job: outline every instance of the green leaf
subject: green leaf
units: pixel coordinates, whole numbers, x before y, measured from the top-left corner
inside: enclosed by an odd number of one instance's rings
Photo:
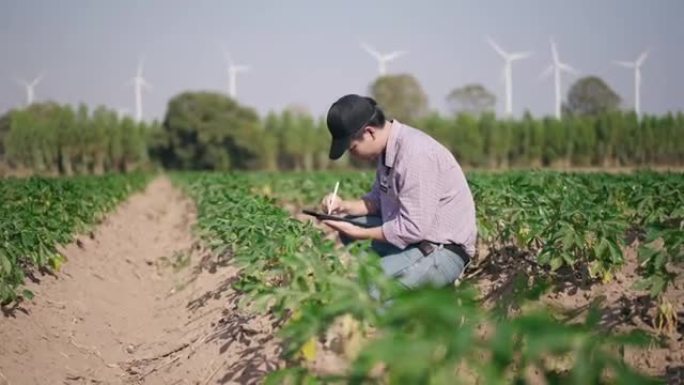
[[[654,249],[647,246],[640,246],[638,250],[638,259],[640,263],[643,263],[647,261],[652,259],[654,255],[658,253],[658,251]]]
[[[24,289],[22,292],[22,296],[26,299],[28,300],[32,300],[34,297],[34,293],[31,291],[27,289]]]
[[[569,227],[565,227],[562,233],[563,234],[562,241],[562,247],[564,250],[568,250],[574,245],[575,235],[573,229]]]
[[[607,251],[608,247],[607,239],[603,238],[599,241],[599,243],[594,246],[594,251],[595,255],[599,258],[602,258],[604,254]]]
[[[653,261],[653,265],[656,270],[661,270],[665,265],[667,256],[666,253],[662,252],[658,252],[655,257]]]
[[[621,264],[624,260],[623,254],[621,249],[615,241],[612,240],[608,241],[611,259],[612,264]]]
[[[12,267],[11,263],[9,259],[4,253],[0,251],[0,268],[3,268],[0,271],[1,274],[3,270],[7,275],[9,275],[12,269]]]
[[[658,342],[654,337],[648,334],[642,330],[634,330],[627,333],[614,336],[611,337],[611,340],[615,343],[623,345],[636,346],[647,346],[651,343]]]
[[[650,293],[652,297],[656,297],[660,294],[661,294],[667,282],[664,277],[660,276],[661,275],[657,275],[653,277],[653,285],[652,285]]]
[[[635,290],[639,291],[648,290],[653,284],[653,277],[649,277],[647,278],[643,278],[636,282],[632,285],[632,289]]]

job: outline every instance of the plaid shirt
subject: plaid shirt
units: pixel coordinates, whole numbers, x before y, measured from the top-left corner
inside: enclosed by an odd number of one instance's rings
[[[371,191],[363,197],[380,209],[383,222],[382,230],[387,241],[402,249],[410,245],[425,240],[442,244],[452,243],[461,244],[471,256],[474,255],[477,232],[474,202],[463,171],[451,152],[433,138],[421,131],[394,120],[391,124],[389,137],[385,152],[378,160],[376,178]]]

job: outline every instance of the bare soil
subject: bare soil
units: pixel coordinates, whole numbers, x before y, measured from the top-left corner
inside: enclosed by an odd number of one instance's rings
[[[54,276],[36,274],[27,287],[36,293],[34,300],[3,311],[0,321],[0,384],[206,384],[257,383],[264,373],[278,366],[278,346],[273,337],[273,320],[262,317],[250,317],[237,309],[237,296],[230,287],[238,271],[228,263],[229,256],[215,256],[205,250],[193,239],[191,228],[195,221],[194,204],[176,190],[165,177],[153,181],[143,192],[133,195],[88,234],[82,236],[61,250],[68,260]]]

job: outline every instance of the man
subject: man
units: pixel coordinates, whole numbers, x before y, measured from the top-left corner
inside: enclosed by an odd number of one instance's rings
[[[333,138],[329,158],[338,159],[348,149],[353,157],[368,160],[377,159],[376,179],[370,192],[358,200],[344,200],[330,194],[323,198],[321,207],[334,213],[356,217],[356,225],[340,221],[323,221],[327,225],[340,232],[341,238],[354,240],[371,239],[374,250],[382,257],[381,265],[386,275],[397,278],[406,288],[414,288],[422,285],[445,286],[458,279],[474,254],[477,234],[474,202],[465,177],[459,164],[447,149],[427,134],[394,120],[388,120],[372,98],[351,94],[342,97],[330,107],[327,117],[327,126]]]

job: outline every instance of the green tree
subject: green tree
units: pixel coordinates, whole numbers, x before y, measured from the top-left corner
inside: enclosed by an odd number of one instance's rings
[[[135,168],[136,165],[142,160],[144,149],[139,146],[142,140],[141,135],[141,125],[137,123],[130,117],[124,117],[119,128],[121,131],[121,139],[122,148],[121,157],[118,162],[120,172],[127,172]]]
[[[542,166],[554,166],[563,158],[565,147],[565,138],[563,132],[564,127],[561,121],[550,117],[545,117],[542,121],[544,133],[544,144],[542,152]]]
[[[595,163],[594,159],[596,144],[596,133],[594,121],[594,118],[590,117],[577,117],[569,119],[574,119],[573,126],[573,151],[571,159],[572,165],[577,166],[588,166]]]
[[[493,112],[496,104],[496,96],[489,91],[481,84],[467,84],[465,86],[452,90],[447,97],[450,108],[454,114],[463,113],[469,113],[475,115],[479,115],[486,112]]]
[[[576,116],[596,116],[618,109],[622,99],[600,78],[595,76],[589,76],[578,79],[570,88],[568,92],[568,100],[565,109],[568,114]]]
[[[92,122],[89,135],[89,150],[92,161],[92,172],[96,174],[103,174],[105,167],[105,161],[107,154],[107,150],[109,145],[107,132],[108,130],[108,126],[116,121],[116,118],[113,112],[108,110],[104,106],[100,106],[95,109],[92,118]]]
[[[478,121],[472,116],[468,114],[459,114],[452,122],[453,125],[451,129],[453,133],[452,140],[449,147],[452,148],[456,158],[462,164],[478,167],[483,166],[485,157],[482,150],[484,141],[482,136],[478,129]]]
[[[436,112],[432,112],[421,120],[418,126],[438,141],[447,147],[450,151],[454,151],[452,144],[454,135],[452,130],[453,126],[449,120],[441,116]]]
[[[58,166],[61,174],[69,176],[73,175],[74,170],[73,165],[77,150],[76,146],[80,134],[75,125],[75,112],[71,106],[65,104],[61,109],[58,119],[54,122],[57,133],[58,159]]]
[[[187,169],[212,169],[216,170],[243,169],[254,167],[257,160],[259,125],[258,115],[253,109],[241,106],[234,100],[221,94],[212,92],[186,92],[172,98],[169,103],[163,126],[168,138],[162,161],[165,167]]]
[[[314,166],[315,156],[320,139],[321,133],[318,132],[318,126],[307,109],[296,105],[287,107],[283,112],[283,124],[281,133],[282,147],[295,170],[312,170]]]
[[[299,167],[296,153],[299,149],[299,144],[296,137],[297,125],[296,117],[292,111],[285,109],[280,115],[278,119],[277,129],[279,160],[279,164],[285,169],[291,170]]]
[[[378,77],[369,89],[372,96],[378,103],[389,118],[394,118],[406,123],[412,124],[427,113],[428,107],[428,102],[427,97],[421,86],[416,78],[409,74],[401,74],[397,75],[389,75]]]
[[[496,118],[493,113],[489,112],[480,116],[478,123],[478,132],[482,139],[482,145],[483,143],[482,151],[484,164],[488,167],[495,167],[496,163],[496,152],[497,150],[494,144],[498,134]]]
[[[6,138],[11,128],[11,111],[9,111],[0,116],[0,177],[2,177],[9,168],[7,163],[6,154],[6,148],[5,141],[6,143]]]
[[[533,118],[527,110],[523,116],[523,120],[525,123],[525,127],[528,132],[527,139],[527,152],[523,155],[527,165],[537,167],[541,166],[541,163],[543,151],[544,135],[543,125],[541,121]]]
[[[327,128],[327,124],[325,118],[319,118],[316,124],[315,156],[316,167],[319,169],[328,169],[331,163],[329,156],[329,150],[331,142],[331,137]]]
[[[274,171],[278,169],[279,143],[279,123],[277,114],[273,112],[269,112],[263,122],[259,127],[261,140],[258,142],[260,157],[260,168],[270,171]]]
[[[662,142],[667,149],[664,161],[667,165],[682,164],[684,161],[684,137],[684,113],[679,112],[673,116],[669,114],[664,128],[667,134],[661,137]]]
[[[7,155],[8,161],[12,163],[17,167],[40,173],[48,173],[53,174],[58,172],[58,137],[55,127],[55,123],[59,118],[61,107],[53,102],[45,102],[43,103],[35,103],[23,109],[12,112],[10,122],[10,130],[6,136]]]

